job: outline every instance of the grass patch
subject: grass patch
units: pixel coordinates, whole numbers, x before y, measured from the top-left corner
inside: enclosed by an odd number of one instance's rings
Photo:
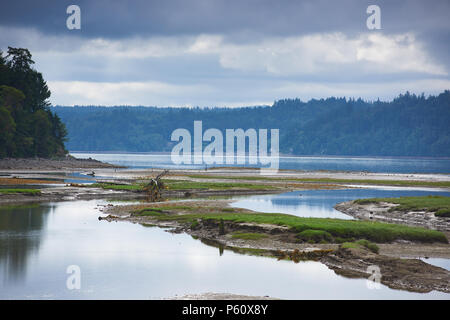
[[[163,210],[155,208],[145,208],[147,209],[138,210],[134,212],[134,215],[145,216],[164,216],[165,214]]]
[[[157,216],[157,219],[164,220],[177,220],[181,222],[192,222],[198,219],[210,219],[220,221],[219,220],[248,223],[257,223],[279,225],[290,227],[294,232],[299,233],[308,230],[318,230],[325,231],[335,238],[346,239],[367,239],[376,242],[383,243],[390,242],[401,239],[406,240],[424,242],[439,242],[448,243],[447,239],[443,233],[435,230],[431,230],[419,227],[415,227],[371,221],[365,221],[347,220],[324,218],[307,218],[284,214],[272,213],[215,213],[172,215],[163,214]]]
[[[435,212],[435,216],[442,217],[450,217],[450,209],[448,208],[442,208],[444,209],[439,209],[439,210]]]
[[[379,251],[379,247],[375,244],[367,240],[363,239],[353,242],[345,242],[341,244],[341,248],[359,248],[364,247],[375,253],[378,253]]]
[[[185,180],[164,180],[164,184],[171,190],[178,190],[201,189],[226,190],[233,189],[240,189],[263,190],[270,190],[277,189],[276,187],[267,185],[260,184],[242,183],[235,183],[213,182],[200,182]]]
[[[435,212],[435,216],[446,217],[450,217],[450,197],[442,196],[434,196],[430,195],[428,196],[411,197],[389,198],[381,198],[359,199],[354,201],[355,203],[362,204],[369,204],[373,203],[386,202],[391,203],[399,205],[398,206],[391,208],[390,211],[424,211]]]
[[[382,180],[360,179],[344,179],[322,178],[276,178],[253,176],[255,177],[231,176],[219,176],[197,175],[189,175],[190,178],[207,179],[222,179],[245,180],[252,181],[250,180],[269,181],[293,182],[316,183],[325,183],[348,184],[357,184],[380,185],[408,186],[418,186],[441,187],[450,187],[450,181],[428,181],[406,180]]]
[[[361,246],[354,242],[345,242],[340,245],[341,248],[350,249],[359,249],[360,247]]]
[[[196,208],[191,206],[175,205],[168,205],[166,206],[162,206],[157,209],[162,210],[164,209],[167,210],[179,210],[190,211],[196,209]],[[152,209],[154,208],[149,208]]]
[[[154,224],[143,223],[142,225],[141,223],[142,226],[148,228],[153,228],[158,226]]]
[[[0,194],[22,194],[35,196],[36,195],[40,195],[41,193],[39,189],[0,189]]]
[[[310,242],[311,243],[330,242],[334,241],[332,236],[329,232],[322,230],[315,230],[309,229],[303,231],[298,234],[298,238],[302,241]]]
[[[195,229],[199,226],[199,221],[196,220],[192,222],[190,226],[190,228],[194,230]]]
[[[143,191],[143,185],[141,184],[122,185],[118,184],[108,183],[95,183],[93,184],[87,185],[87,187],[98,188],[113,190],[117,190],[136,191]]]
[[[231,237],[234,239],[253,240],[259,240],[267,237],[267,235],[266,234],[258,233],[247,233],[235,232],[237,233],[233,233]]]

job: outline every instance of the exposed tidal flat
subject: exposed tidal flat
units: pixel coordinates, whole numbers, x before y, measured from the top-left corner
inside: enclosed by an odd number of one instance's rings
[[[449,299],[449,270],[430,264],[434,259],[450,259],[448,232],[428,224],[389,223],[360,218],[335,209],[336,204],[362,198],[418,197],[431,195],[449,197],[450,177],[445,174],[416,174],[281,170],[277,176],[262,176],[257,169],[245,168],[187,169],[172,169],[164,178],[163,202],[149,202],[143,184],[162,170],[155,169],[93,168],[2,170],[1,183],[8,192],[0,193],[2,216],[1,242],[2,254],[0,265],[7,292],[2,291],[1,297],[44,298],[42,291],[55,298],[100,297],[163,298],[208,292],[221,292],[240,295],[285,298],[438,298]],[[44,284],[59,267],[64,278],[64,264],[70,260],[87,271],[87,287],[77,293],[66,291],[63,280]],[[369,265],[379,265],[382,274],[380,290],[369,290],[365,283]],[[109,265],[113,261],[126,270],[125,276],[115,276],[115,281],[108,283],[100,274],[104,271],[111,277],[117,270]],[[56,259],[58,248],[57,241],[74,241],[64,255],[63,262]],[[11,260],[19,249],[29,258],[39,261],[36,271],[25,259]],[[345,294],[333,296],[326,291],[337,284]],[[286,282],[283,290],[277,289],[273,277]],[[124,297],[120,289],[134,287],[134,293]],[[235,263],[240,274],[232,275],[229,268]],[[22,237],[31,241],[20,245],[14,239]],[[36,225],[28,221],[30,215],[41,221]],[[186,280],[176,276],[175,272],[189,274]],[[175,270],[176,260],[185,270]],[[33,195],[22,191],[28,188],[35,190]],[[289,281],[294,281],[298,289],[290,288]],[[255,277],[268,279],[261,283]],[[67,237],[61,233],[69,228]],[[40,274],[44,291],[39,285]],[[327,281],[318,280],[321,274]],[[287,273],[279,279],[281,272]],[[130,260],[120,262],[125,257]]]

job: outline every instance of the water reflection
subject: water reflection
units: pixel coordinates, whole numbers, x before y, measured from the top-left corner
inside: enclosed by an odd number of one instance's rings
[[[311,261],[296,263],[269,258],[243,255],[219,248],[208,246],[186,234],[171,234],[159,228],[151,228],[129,223],[98,221],[98,217],[101,213],[94,208],[105,201],[94,200],[65,202],[25,209],[3,209],[1,222],[0,239],[1,248],[0,271],[3,277],[8,279],[14,277],[23,281],[7,281],[0,286],[0,299],[138,299],[159,298],[208,292],[224,292],[247,295],[270,296],[288,299],[425,299],[433,298],[448,299],[448,294],[434,292],[427,294],[419,294],[389,289],[384,286],[379,290],[369,290],[364,279],[348,279],[337,275],[321,263]],[[66,270],[68,265],[78,265],[81,270],[81,290],[68,290],[66,286],[67,275]]]
[[[274,195],[253,196],[242,199],[238,198],[231,206],[241,208],[262,212],[271,213],[282,213],[305,217],[351,219],[353,218],[338,211],[333,208],[337,203],[348,201],[360,198],[385,197],[417,196],[434,195],[450,196],[450,192],[438,191],[420,191],[406,188],[393,190],[389,188],[369,189],[357,188],[359,189],[325,190],[315,190],[297,191]]]
[[[0,273],[2,277],[2,282],[15,282],[23,279],[26,272],[29,258],[38,252],[46,224],[47,216],[51,209],[50,207],[45,207],[38,205],[30,205],[32,206],[10,207],[0,207]]]
[[[421,260],[429,264],[437,266],[445,269],[450,271],[450,259],[440,258],[421,258]]]

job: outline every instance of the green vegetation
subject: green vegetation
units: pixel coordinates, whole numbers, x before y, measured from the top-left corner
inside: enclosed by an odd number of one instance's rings
[[[435,216],[442,217],[450,217],[450,209],[446,208],[448,209],[439,209],[439,210],[435,212]]]
[[[309,229],[303,231],[298,234],[298,238],[303,241],[314,243],[325,242],[330,242],[334,241],[332,236],[329,232],[321,230],[313,230]]]
[[[235,189],[239,188],[240,189],[264,190],[268,189],[270,190],[278,188],[272,186],[260,184],[238,183],[232,183],[210,182],[200,182],[185,180],[172,180],[168,179],[163,182],[167,185],[170,190],[178,190],[201,189],[226,190]]]
[[[199,226],[199,222],[196,220],[192,222],[190,226],[190,228],[194,230],[195,229]]]
[[[418,186],[441,187],[450,187],[450,182],[446,181],[427,181],[405,180],[382,180],[360,179],[344,179],[322,178],[274,178],[259,176],[246,177],[240,176],[223,176],[201,175],[189,175],[190,178],[205,179],[222,179],[243,180],[252,181],[250,180],[271,181],[291,182],[294,183],[296,182],[301,183],[321,183],[326,184],[330,183],[337,184],[357,184],[380,185],[409,186]]]
[[[378,253],[379,251],[379,247],[375,244],[367,240],[363,239],[353,242],[345,242],[341,244],[341,248],[357,248],[364,247],[375,253]]]
[[[292,231],[300,234],[304,231],[309,230],[318,230],[327,232],[334,238],[341,240],[367,239],[376,242],[382,243],[389,242],[400,239],[413,241],[426,242],[439,242],[448,243],[447,239],[443,233],[438,231],[417,227],[413,227],[396,224],[390,224],[378,222],[368,221],[345,220],[324,218],[306,218],[283,214],[271,213],[223,213],[193,213],[173,215],[163,215],[155,216],[156,219],[163,220],[177,220],[181,222],[192,222],[200,219],[207,220],[209,219],[218,221],[222,220],[227,221],[278,225],[290,227]],[[313,236],[311,231],[305,234]],[[151,208],[146,209],[151,211]]]
[[[143,185],[139,184],[135,184],[125,185],[121,184],[105,183],[95,183],[87,185],[86,186],[86,187],[99,188],[114,190],[118,190],[135,191],[143,191]]]
[[[33,195],[38,195],[41,193],[39,189],[1,189],[0,187],[0,194],[18,194]]]
[[[67,152],[64,145],[67,133],[64,125],[58,116],[50,111],[48,100],[50,96],[50,92],[41,74],[31,67],[34,63],[30,52],[26,49],[8,47],[8,51],[6,57],[0,50],[0,158],[7,157],[41,157],[64,156]]]
[[[259,240],[267,237],[267,235],[266,234],[258,233],[250,233],[234,232],[231,237],[234,239],[253,240]]]
[[[426,97],[408,93],[401,95],[389,102],[339,98],[333,97],[305,102],[298,99],[287,99],[276,101],[272,106],[233,108],[178,108],[134,107],[57,107],[53,109],[67,124],[69,135],[68,148],[72,150],[99,151],[107,150],[147,152],[154,151],[171,151],[176,142],[170,142],[171,133],[178,128],[187,128],[191,133],[194,120],[203,120],[203,128],[216,128],[224,132],[228,128],[280,128],[280,152],[285,154],[308,155],[402,156],[450,156],[450,113],[448,108],[450,101],[450,90],[438,95]]]
[[[140,225],[143,225],[141,226],[148,228],[153,228],[158,226],[154,224],[150,224],[144,223]]]
[[[234,183],[227,183],[205,182],[199,182],[184,180],[168,180],[163,181],[169,190],[188,190],[192,189],[219,190],[244,189],[257,190],[269,190],[278,189],[275,187],[266,185],[258,184]],[[123,184],[107,183],[94,183],[93,184],[85,185],[84,187],[99,188],[115,190],[138,191],[136,192],[144,191],[144,183],[135,183],[127,185]]]
[[[384,202],[398,204],[398,206],[392,207],[389,211],[424,211],[435,212],[436,216],[446,217],[450,217],[450,197],[442,196],[434,196],[431,195],[427,196],[411,197],[389,198],[379,198],[359,199],[354,202],[362,205],[366,204]]]
[[[154,209],[155,210],[147,210],[142,212],[137,215],[142,216],[156,216],[156,217],[160,216],[164,216],[164,213],[162,211]]]

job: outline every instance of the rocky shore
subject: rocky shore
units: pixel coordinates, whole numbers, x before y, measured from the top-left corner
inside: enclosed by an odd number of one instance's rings
[[[0,159],[0,170],[38,170],[73,169],[100,168],[121,168],[123,167],[111,164],[102,162],[91,158],[85,159],[79,159],[74,157],[70,156],[52,159],[40,158],[6,158]]]
[[[433,212],[422,210],[413,210],[409,211],[395,210],[396,204],[386,202],[362,204],[352,201],[340,203],[333,208],[360,220],[369,220],[400,224],[423,227],[430,229],[442,231],[450,235],[450,218],[446,217],[436,217]]]

